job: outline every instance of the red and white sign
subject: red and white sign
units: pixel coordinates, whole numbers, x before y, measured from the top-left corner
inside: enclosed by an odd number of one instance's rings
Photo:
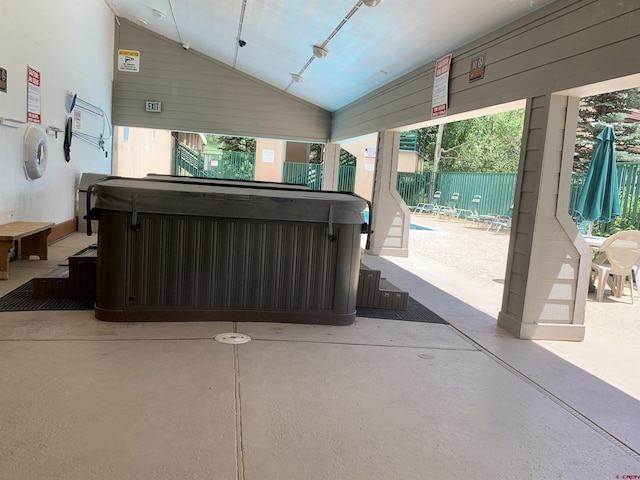
[[[41,98],[40,94],[41,80],[41,76],[40,72],[30,67],[28,67],[27,114],[27,121],[30,123],[41,124]]]
[[[434,75],[432,104],[432,110],[431,114],[432,118],[443,116],[447,116],[448,102],[448,91],[449,75],[452,57],[452,53],[442,57],[436,61],[436,66]]]

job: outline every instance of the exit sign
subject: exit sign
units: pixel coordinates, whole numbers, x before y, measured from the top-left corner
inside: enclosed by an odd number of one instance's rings
[[[146,111],[149,112],[161,112],[161,102],[157,101],[146,101]]]

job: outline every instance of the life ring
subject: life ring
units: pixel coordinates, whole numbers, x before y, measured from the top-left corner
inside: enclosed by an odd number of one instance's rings
[[[25,133],[24,144],[25,151],[24,165],[25,173],[28,179],[37,179],[44,175],[46,168],[47,146],[47,139],[44,132],[34,127],[29,127]]]

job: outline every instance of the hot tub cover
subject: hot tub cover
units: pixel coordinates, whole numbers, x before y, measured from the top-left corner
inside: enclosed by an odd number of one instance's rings
[[[141,213],[214,217],[282,221],[335,223],[342,224],[362,224],[364,220],[363,213],[367,205],[364,199],[356,195],[338,192],[305,190],[283,187],[265,187],[242,185],[214,184],[210,182],[184,181],[163,179],[159,181],[149,178],[137,179],[116,177],[103,180],[95,184],[93,191],[96,196],[95,209],[100,210],[110,210],[131,212],[136,216]]]

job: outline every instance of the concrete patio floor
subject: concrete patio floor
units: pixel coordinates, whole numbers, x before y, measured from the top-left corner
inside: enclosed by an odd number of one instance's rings
[[[19,479],[313,479],[606,479],[640,474],[639,300],[631,306],[629,296],[597,303],[590,296],[587,307],[587,337],[583,343],[519,341],[495,325],[502,292],[508,237],[426,217],[414,220],[435,230],[411,231],[412,253],[409,259],[363,256],[363,263],[382,270],[383,275],[451,323],[444,325],[361,318],[348,327],[252,323],[108,323],[95,320],[92,311],[2,312],[0,316],[0,478]],[[10,280],[0,282],[1,296],[95,240],[77,233],[51,246],[49,261],[17,261],[10,265]],[[253,341],[239,346],[223,345],[212,339],[217,333],[236,331],[250,335]]]

